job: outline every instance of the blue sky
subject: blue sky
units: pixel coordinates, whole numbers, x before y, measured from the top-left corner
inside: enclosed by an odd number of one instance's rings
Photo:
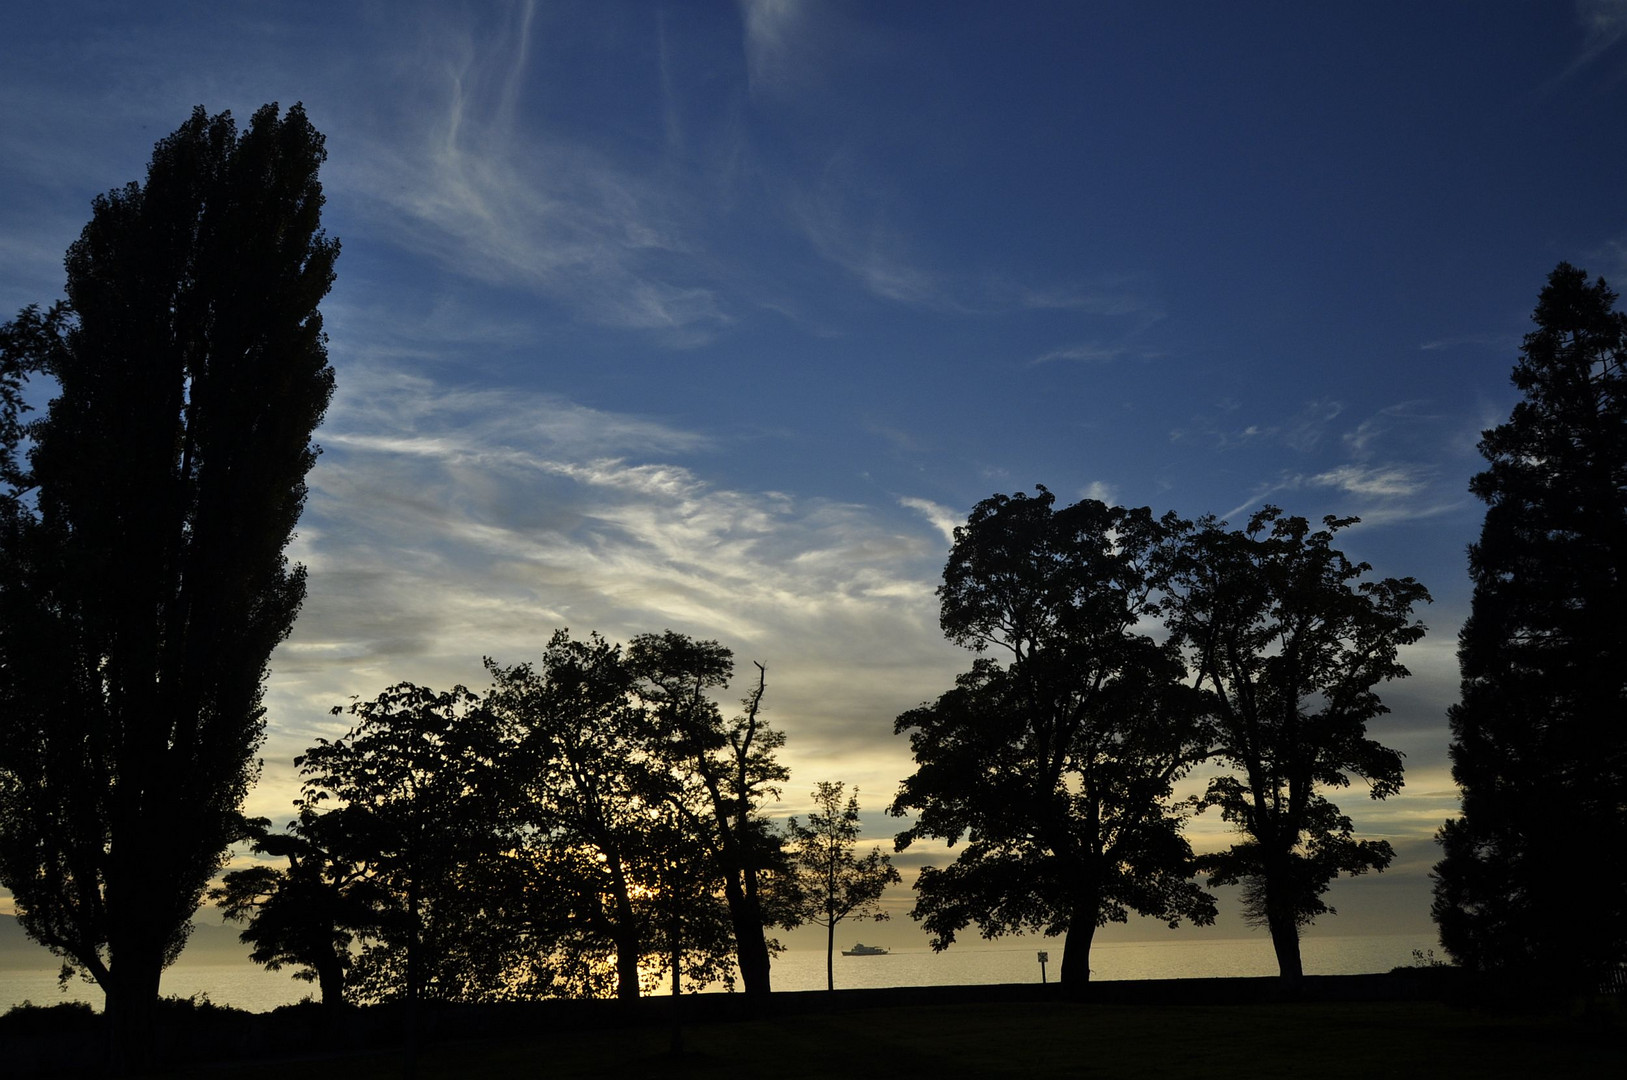
[[[1364,832],[1391,837],[1404,856],[1386,879],[1344,890],[1327,932],[1427,928],[1428,835],[1456,806],[1446,767],[1446,708],[1456,696],[1455,633],[1469,605],[1464,556],[1482,512],[1466,491],[1479,434],[1514,402],[1507,376],[1545,274],[1561,259],[1627,282],[1627,3],[1078,3],[610,2],[585,3],[53,3],[9,19],[0,66],[0,313],[61,295],[62,259],[98,192],[142,176],[152,145],[199,104],[245,117],[264,101],[301,102],[328,139],[326,227],[345,245],[325,311],[338,383],[294,554],[310,568],[310,597],[292,638],[274,657],[264,775],[248,809],[280,818],[295,790],[291,757],[339,727],[327,708],[398,681],[479,683],[481,658],[531,659],[558,625],[619,638],[663,627],[712,638],[767,666],[772,717],[790,735],[785,813],[801,812],[816,780],[844,779],[878,812],[911,766],[892,717],[942,691],[968,659],[940,639],[933,594],[952,526],[983,496],[1046,484],[1059,494],[1239,519],[1266,500],[1303,515],[1359,514],[1347,548],[1386,574],[1417,576],[1434,591],[1430,630],[1376,735],[1408,753],[1409,787],[1386,804],[1343,799]],[[1225,842],[1219,821],[1198,822],[1199,847]],[[887,929],[900,943],[923,939],[906,920]],[[888,837],[899,824],[873,812],[869,830]]]

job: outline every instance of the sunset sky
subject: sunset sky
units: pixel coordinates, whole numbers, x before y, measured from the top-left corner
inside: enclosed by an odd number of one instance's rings
[[[272,660],[264,773],[247,809],[283,820],[297,789],[292,757],[345,727],[328,709],[399,681],[482,686],[481,659],[532,660],[557,626],[624,639],[667,628],[715,640],[768,667],[768,717],[786,732],[792,780],[775,814],[803,813],[816,780],[855,783],[878,841],[902,826],[880,812],[912,764],[893,717],[946,689],[970,658],[941,639],[934,593],[953,528],[982,497],[1047,485],[1066,503],[1086,496],[1238,521],[1267,501],[1304,516],[1360,515],[1345,548],[1384,575],[1415,575],[1434,592],[1429,631],[1372,734],[1407,753],[1408,786],[1385,804],[1339,796],[1364,835],[1390,837],[1401,855],[1390,874],[1338,890],[1324,933],[1426,930],[1432,832],[1455,808],[1445,711],[1456,695],[1455,635],[1470,602],[1464,555],[1483,510],[1467,493],[1478,438],[1516,399],[1507,377],[1545,275],[1562,259],[1627,285],[1627,1],[1525,3],[799,2],[61,2],[10,13],[0,51],[0,315],[62,295],[62,258],[101,191],[143,177],[151,148],[198,104],[245,119],[263,102],[303,103],[328,143],[326,229],[343,242],[336,287],[323,306],[338,383],[293,555],[311,572],[304,614]],[[860,938],[924,944],[907,918]],[[1227,842],[1218,818],[1193,825],[1199,849]],[[906,870],[945,855],[919,847],[898,860]]]

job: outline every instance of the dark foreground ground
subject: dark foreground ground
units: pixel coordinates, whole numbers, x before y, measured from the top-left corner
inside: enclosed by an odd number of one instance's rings
[[[354,1015],[339,1030],[322,1031],[316,1009],[191,1017],[198,1025],[190,1042],[171,1043],[168,1076],[245,1078],[548,1077],[572,1078],[709,1077],[774,1080],[861,1076],[909,1078],[984,1077],[1170,1078],[1212,1080],[1306,1077],[1310,1080],[1477,1077],[1627,1077],[1627,1020],[1619,999],[1602,999],[1544,1012],[1497,1010],[1440,1000],[1428,987],[1374,976],[1316,980],[1305,1001],[1275,1001],[1274,980],[1218,980],[1096,985],[1089,1001],[1064,1000],[1053,987],[966,987],[778,995],[766,1014],[753,1016],[742,998],[685,999],[680,1052],[675,1054],[670,1001],[641,1002],[631,1013],[602,1002],[421,1011],[411,1020],[378,1009]],[[12,1033],[0,1027],[0,1074],[81,1076],[98,1075],[96,1067],[68,1062],[89,1048],[87,1032],[32,1032],[5,1052]],[[415,1052],[403,1045],[409,1031],[419,1034]]]

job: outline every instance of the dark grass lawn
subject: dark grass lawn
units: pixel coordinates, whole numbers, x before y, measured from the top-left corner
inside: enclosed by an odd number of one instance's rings
[[[1544,1078],[1627,1077],[1627,1027],[1619,1011],[1583,1016],[1497,1016],[1430,1002],[1278,1005],[1151,1006],[1051,1003],[898,1007],[687,1027],[681,1056],[669,1054],[670,1028],[641,1028],[550,1036],[546,1039],[427,1046],[417,1058],[416,1077],[555,1077],[562,1078],[717,1077],[774,1080],[833,1077],[927,1078],[970,1077],[1171,1078],[1209,1080],[1303,1077],[1313,1080],[1473,1077]],[[309,1075],[361,1080],[408,1075],[404,1055],[376,1055],[220,1065],[171,1073],[183,1077],[285,1078]]]

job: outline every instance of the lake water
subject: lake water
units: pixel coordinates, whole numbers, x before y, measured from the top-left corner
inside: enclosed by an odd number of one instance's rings
[[[1055,980],[1062,952],[1060,940],[1035,940],[1021,945],[957,945],[940,954],[924,948],[899,948],[884,956],[834,958],[836,988],[1039,982],[1038,948],[1049,950],[1048,979]],[[1263,934],[1253,938],[1192,941],[1100,942],[1092,949],[1092,978],[1099,980],[1271,976],[1277,971],[1269,939]],[[205,994],[214,1002],[262,1012],[317,994],[313,985],[248,964],[188,965],[183,961],[164,973],[161,992],[182,997]],[[1432,934],[1307,937],[1301,945],[1306,974],[1325,975],[1383,972],[1412,962],[1412,951],[1434,949],[1438,944]],[[102,993],[84,982],[72,982],[65,993],[58,990],[54,970],[0,972],[0,1012],[26,999],[40,1005],[79,999],[101,1008]],[[817,990],[825,987],[825,953],[821,950],[792,949],[775,960],[773,983],[776,990]]]

